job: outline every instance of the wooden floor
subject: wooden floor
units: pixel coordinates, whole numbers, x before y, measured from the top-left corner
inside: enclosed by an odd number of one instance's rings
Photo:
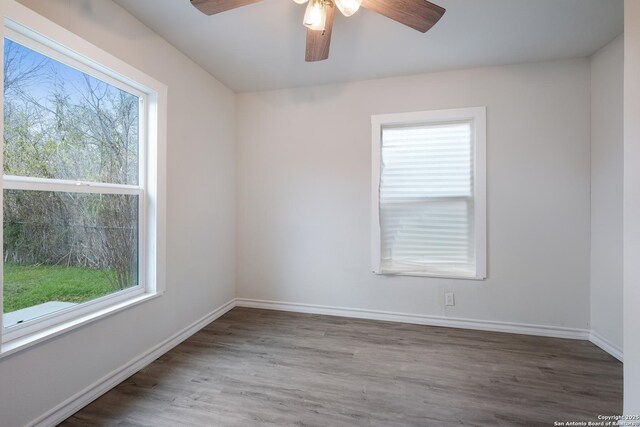
[[[265,425],[328,426],[523,426],[553,425],[553,421],[595,420],[598,414],[610,415],[622,413],[622,364],[589,342],[455,329],[240,308],[236,308],[207,327],[67,420],[65,426],[108,425],[137,426],[242,426]]]

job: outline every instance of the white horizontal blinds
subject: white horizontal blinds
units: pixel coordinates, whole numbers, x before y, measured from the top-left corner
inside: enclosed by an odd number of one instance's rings
[[[463,122],[430,124],[406,127],[382,127],[380,195],[381,259],[381,273],[412,273],[454,275],[475,275],[473,219],[473,165],[472,122]]]

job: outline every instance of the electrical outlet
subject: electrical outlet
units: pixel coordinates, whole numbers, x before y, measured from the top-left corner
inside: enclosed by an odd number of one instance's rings
[[[452,292],[449,292],[445,293],[445,305],[448,306],[455,306],[455,300],[454,293]]]

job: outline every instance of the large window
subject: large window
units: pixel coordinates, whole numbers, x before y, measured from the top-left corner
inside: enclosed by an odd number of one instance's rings
[[[4,21],[3,88],[3,221],[2,342],[10,342],[65,325],[69,327],[158,294],[162,289],[163,275],[159,259],[163,254],[162,205],[163,131],[159,117],[167,88],[132,68],[18,5],[13,5],[18,19],[8,18]],[[39,32],[26,28],[29,23],[40,27]]]
[[[373,145],[373,198],[372,255],[374,272],[381,274],[397,274],[481,279],[486,276],[485,269],[485,112],[484,108],[462,109],[372,116]]]

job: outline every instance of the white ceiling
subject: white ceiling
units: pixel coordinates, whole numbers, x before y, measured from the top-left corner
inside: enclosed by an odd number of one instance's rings
[[[304,57],[306,32],[301,22],[305,7],[290,0],[269,0],[211,16],[206,16],[193,7],[188,0],[114,0],[236,92],[264,90],[412,74],[442,70],[588,56],[623,32],[623,0],[431,0],[447,9],[445,15],[431,30],[423,34],[365,9],[348,18],[336,13],[329,60],[306,64]]]

